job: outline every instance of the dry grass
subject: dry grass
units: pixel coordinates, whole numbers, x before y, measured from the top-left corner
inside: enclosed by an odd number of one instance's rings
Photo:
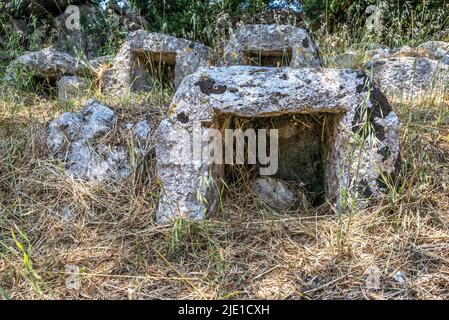
[[[338,215],[332,207],[326,204],[318,208],[279,214],[256,206],[255,195],[233,187],[225,193],[222,210],[203,223],[188,223],[182,220],[170,227],[162,227],[153,223],[158,194],[158,186],[151,153],[146,162],[135,166],[133,175],[128,180],[104,185],[94,185],[73,180],[65,174],[61,163],[51,157],[45,144],[45,132],[48,122],[64,109],[78,110],[82,105],[82,100],[69,106],[62,106],[51,100],[26,95],[11,101],[1,100],[0,109],[0,296],[16,299],[66,298],[85,299],[211,299],[224,298],[325,299],[449,299],[449,103],[396,106],[402,120],[402,162],[400,176],[395,184],[376,205],[361,212]],[[138,118],[147,118],[155,124],[164,116],[169,96],[158,95],[138,98],[106,99],[107,103],[118,112],[120,122]],[[66,265],[75,265],[80,269],[81,285],[79,289],[66,289]],[[380,288],[374,289],[366,287],[368,271],[377,267],[380,274]],[[398,270],[406,276],[405,284],[398,283],[393,277]],[[150,181],[141,177],[152,176]]]

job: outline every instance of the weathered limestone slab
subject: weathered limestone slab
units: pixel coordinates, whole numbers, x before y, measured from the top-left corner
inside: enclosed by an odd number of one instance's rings
[[[293,25],[299,27],[305,27],[305,18],[304,13],[300,12],[297,10],[289,8],[286,8],[285,3],[278,3],[278,7],[274,8],[275,3],[273,1],[270,5],[270,10],[262,11],[256,15],[252,14],[244,14],[238,17],[238,21],[242,24],[248,25],[253,24],[272,24]]]
[[[438,60],[429,50],[413,50],[406,48],[391,54],[389,53],[384,53],[374,56],[365,66],[367,73],[372,73],[374,82],[391,101],[404,102],[412,101],[416,102],[425,99],[442,99],[449,88],[449,65],[443,61],[443,54]]]
[[[14,80],[21,73],[25,73],[40,78],[48,78],[56,80],[65,75],[81,75],[88,72],[86,66],[82,64],[69,54],[57,51],[51,48],[47,48],[42,50],[25,54],[13,60],[7,68],[4,79],[7,81]]]
[[[291,25],[285,25],[273,24],[269,25],[259,24],[253,25],[246,25],[239,28],[234,32],[225,48],[225,56],[219,65],[226,66],[238,65],[277,66],[289,66],[294,68],[307,67],[320,67],[320,63],[316,47],[306,31]]]
[[[105,72],[103,78],[103,90],[117,95],[141,91],[150,91],[152,88],[152,75],[156,76],[156,80],[169,81],[173,81],[174,86],[177,87],[185,76],[194,72],[201,66],[207,66],[209,62],[209,50],[205,45],[159,33],[148,33],[142,30],[139,30],[131,33],[128,39],[122,47],[112,62],[113,67]]]
[[[157,221],[162,223],[181,217],[192,219],[204,219],[207,213],[215,210],[219,199],[217,186],[224,177],[223,167],[208,158],[209,134],[218,130],[232,129],[232,119],[239,118],[259,129],[256,123],[269,117],[274,120],[284,117],[290,117],[287,123],[280,120],[280,125],[288,127],[279,130],[279,150],[282,150],[282,140],[300,143],[284,147],[288,154],[295,154],[295,148],[304,149],[305,156],[298,152],[299,164],[292,170],[299,175],[299,180],[321,180],[326,197],[334,201],[342,209],[351,201],[358,201],[360,206],[366,204],[367,199],[379,196],[384,188],[379,180],[382,174],[394,174],[399,152],[399,121],[384,95],[375,87],[371,87],[368,77],[363,72],[352,70],[273,68],[235,66],[218,68],[200,68],[196,73],[185,78],[177,91],[171,104],[169,117],[162,121],[156,132],[157,171],[162,185],[162,195],[157,214]],[[321,130],[310,129],[303,122],[304,117],[320,119]],[[296,138],[295,133],[302,139],[309,139],[311,151],[307,151],[305,143]],[[311,165],[306,162],[317,157],[317,164]],[[310,134],[319,131],[319,137],[310,138]],[[282,168],[282,158],[278,167]],[[205,142],[200,138],[206,136]]]

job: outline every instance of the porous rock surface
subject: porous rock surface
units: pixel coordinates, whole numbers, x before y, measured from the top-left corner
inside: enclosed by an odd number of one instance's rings
[[[81,111],[77,113],[66,112],[50,123],[48,133],[47,144],[52,154],[57,157],[65,163],[65,169],[68,174],[75,178],[84,180],[101,182],[110,179],[118,179],[127,177],[131,172],[131,167],[128,158],[128,153],[124,146],[110,144],[102,139],[111,132],[116,124],[117,118],[114,112],[108,107],[93,99],[90,99]],[[145,139],[149,132],[143,133],[143,130],[139,130],[139,138]],[[142,122],[139,126],[145,126]]]
[[[449,57],[443,47],[442,43],[428,42],[415,49],[408,47],[404,47],[397,49],[385,49],[372,56],[365,66],[366,72],[372,74],[374,82],[391,101],[407,102],[408,101],[418,101],[422,99],[442,98],[449,85]]]
[[[65,75],[82,75],[88,72],[87,68],[72,56],[66,53],[57,51],[51,48],[46,48],[42,50],[28,53],[21,56],[12,61],[6,70],[4,80],[8,81],[13,80],[18,77],[20,73],[25,73],[40,78],[47,78],[56,80]]]
[[[286,25],[272,24],[268,25],[260,24],[245,25],[235,30],[225,48],[225,54],[220,64],[221,66],[246,65],[250,64],[246,55],[249,51],[255,54],[268,55],[291,51],[291,61],[289,66],[294,68],[305,67],[319,67],[320,63],[316,47],[308,34],[306,30],[290,25]]]
[[[296,200],[298,195],[295,189],[291,185],[280,179],[273,178],[268,176],[263,176],[255,179],[252,183],[252,190],[255,191],[264,203],[275,209],[285,210],[292,206]]]
[[[149,91],[152,89],[152,81],[150,72],[148,69],[148,58],[151,54],[157,59],[161,61],[175,63],[174,72],[174,84],[176,88],[185,76],[194,72],[201,66],[207,66],[209,62],[209,49],[204,45],[187,40],[159,33],[148,33],[142,30],[138,30],[133,32],[129,35],[128,39],[121,48],[112,62],[112,67],[104,73],[102,81],[103,91],[118,95],[132,92]]]
[[[88,92],[88,83],[85,79],[75,76],[64,76],[60,78],[57,84],[58,88],[58,96],[60,101],[67,101],[76,98],[78,98],[84,95]]]
[[[177,157],[176,148],[190,143],[181,132],[192,134],[197,123],[201,123],[201,132],[206,132],[213,127],[221,127],[217,120],[217,114],[224,115],[228,114],[244,117],[270,116],[300,113],[311,114],[329,113],[335,116],[336,121],[329,131],[326,143],[329,147],[325,156],[328,163],[324,174],[326,196],[342,208],[353,198],[363,204],[367,199],[381,195],[383,185],[379,181],[381,174],[394,174],[399,154],[399,119],[379,89],[370,85],[368,77],[362,72],[353,70],[274,68],[235,66],[218,68],[200,68],[196,73],[185,78],[176,93],[171,104],[169,117],[162,121],[156,131],[157,172],[162,185],[162,194],[156,218],[158,222],[164,223],[180,217],[202,220],[208,212],[215,210],[219,200],[215,182],[220,181],[221,173],[214,164],[197,158],[198,154],[194,152],[191,160]],[[373,129],[366,133],[367,124]]]

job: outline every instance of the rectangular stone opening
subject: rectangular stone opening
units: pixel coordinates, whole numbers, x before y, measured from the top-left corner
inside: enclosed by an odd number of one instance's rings
[[[268,129],[278,129],[278,171],[272,176],[294,184],[310,194],[313,205],[320,205],[330,193],[336,178],[334,158],[335,158],[335,141],[338,123],[343,115],[338,113],[318,113],[308,114],[297,113],[272,116],[245,117],[230,115],[222,115],[221,121],[222,125],[221,129],[242,129],[243,133],[247,129],[254,129],[257,135],[258,129],[267,129],[267,157],[270,153],[270,138]],[[242,182],[246,183],[260,176],[260,169],[261,165],[258,160],[256,164],[248,164],[248,141],[245,137],[245,164],[225,164],[222,173],[227,186]],[[236,139],[234,139],[234,163],[235,163]]]
[[[176,53],[168,52],[142,52],[137,55],[139,62],[145,66],[145,70],[149,75],[152,83],[159,83],[165,86],[169,86],[174,87],[175,83],[175,75],[176,57]]]
[[[290,48],[288,49],[272,51],[259,51],[249,50],[244,53],[247,66],[248,65],[254,66],[271,67],[289,67],[291,62],[292,54],[292,49]]]
[[[32,91],[47,97],[52,96],[57,94],[57,82],[58,84],[57,78],[51,77],[44,77],[32,76],[32,77],[29,82],[25,85],[24,89],[26,90],[27,88],[31,90]]]

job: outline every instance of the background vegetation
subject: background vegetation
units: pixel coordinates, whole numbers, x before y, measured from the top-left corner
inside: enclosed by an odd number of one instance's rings
[[[449,15],[449,0],[398,0],[392,1],[370,0],[256,0],[98,0],[70,0],[76,3],[88,2],[98,8],[96,21],[81,21],[103,38],[107,47],[102,50],[103,55],[117,51],[127,32],[117,24],[116,18],[108,8],[111,3],[125,8],[146,18],[148,31],[159,31],[203,42],[212,47],[223,34],[221,28],[235,26],[241,16],[256,17],[262,12],[277,9],[287,9],[303,13],[307,24],[315,33],[339,34],[340,38],[350,40],[354,43],[366,41],[367,36],[372,41],[384,44],[391,47],[406,44],[418,44],[427,38],[444,40],[448,37]],[[34,50],[38,41],[48,42],[52,39],[45,36],[45,28],[51,25],[54,13],[29,15],[20,10],[22,1],[16,0],[6,5],[6,1],[0,2],[0,35],[0,50],[17,55],[22,47],[27,50]],[[382,8],[381,23],[382,29],[374,34],[367,34],[365,26],[366,19],[370,14],[365,11],[371,4]],[[16,30],[11,30],[9,15],[25,19],[33,35],[30,40],[21,39]]]

